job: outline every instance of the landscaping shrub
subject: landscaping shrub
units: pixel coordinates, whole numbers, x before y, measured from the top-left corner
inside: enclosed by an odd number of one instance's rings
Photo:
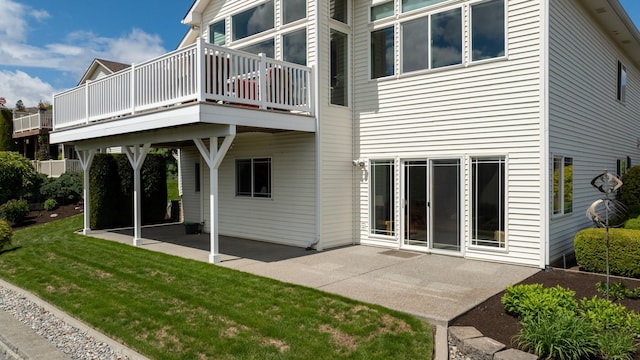
[[[17,200],[13,199],[15,200],[10,200],[4,204],[0,206],[0,216],[5,220],[10,222],[14,224],[18,224],[22,223],[27,216],[29,212],[29,208],[28,204],[26,200]]]
[[[50,178],[46,179],[40,188],[41,196],[54,199],[59,203],[64,204],[72,204],[77,202],[82,198],[83,190],[83,177],[82,173],[64,172],[59,178]]]
[[[141,170],[142,186],[142,204],[143,210],[142,214],[144,223],[155,223],[162,222],[166,214],[167,202],[167,174],[166,161],[161,155],[155,154],[148,154],[143,165]]]
[[[125,154],[114,154],[116,161],[118,170],[118,174],[120,178],[120,201],[121,205],[118,214],[114,214],[117,219],[117,223],[121,226],[131,226],[133,223],[133,202],[134,180],[134,173],[128,158]]]
[[[58,204],[56,200],[51,198],[49,199],[47,199],[44,203],[44,208],[46,211],[50,211],[55,210],[58,206]]]
[[[92,229],[102,229],[114,227],[114,215],[120,211],[120,192],[119,179],[116,162],[113,156],[109,154],[96,154],[91,165],[89,174],[90,180],[90,225]]]
[[[541,358],[548,359],[576,360],[588,358],[597,353],[597,340],[596,333],[592,325],[575,316],[568,313],[564,313],[556,316],[545,315],[526,319],[521,323],[522,327],[519,333],[515,338],[518,345],[525,350],[532,352]]]
[[[550,288],[545,288],[540,284],[529,284],[525,285],[512,285],[507,288],[501,301],[504,306],[506,311],[521,319],[536,318],[542,316],[548,316],[553,317],[562,314],[574,315],[578,309],[578,304],[574,297],[576,293],[571,290],[558,286]]]
[[[611,274],[629,277],[640,278],[640,231],[636,230],[622,229],[617,229],[609,229],[609,266]],[[574,247],[577,262],[583,270],[600,273],[606,273],[606,252],[605,229],[599,228],[597,229],[586,229],[577,233],[574,239]]]
[[[13,232],[11,228],[7,222],[3,220],[0,220],[0,250],[1,250],[5,247],[11,243]]]
[[[11,110],[6,108],[0,108],[0,151],[14,151],[16,146],[12,137],[13,129],[13,115]]]
[[[622,332],[607,332],[599,334],[597,337],[598,351],[599,358],[609,360],[631,360],[635,351],[635,341],[632,336]]]
[[[620,188],[618,198],[624,203],[628,209],[630,214],[633,217],[640,215],[640,166],[634,166],[628,170],[622,178],[623,186]]]
[[[625,229],[640,230],[640,217],[636,217],[638,218],[633,218],[626,221],[624,227]]]
[[[30,161],[26,158],[15,152],[0,151],[0,203],[4,203],[12,199],[20,199],[26,194],[31,193],[37,185],[38,176]]]

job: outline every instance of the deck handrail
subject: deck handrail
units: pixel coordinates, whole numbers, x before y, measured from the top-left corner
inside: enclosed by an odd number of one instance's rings
[[[13,120],[13,132],[18,133],[32,130],[45,129],[52,129],[52,122],[53,116],[52,111],[48,110],[46,111],[40,111],[36,113],[18,117]]]
[[[265,109],[274,109],[299,112],[313,115],[312,72],[310,67],[290,63],[206,43],[201,38],[196,43],[142,63],[137,64],[105,77],[53,95],[53,130],[127,116],[141,112],[193,101],[202,102],[206,101]]]

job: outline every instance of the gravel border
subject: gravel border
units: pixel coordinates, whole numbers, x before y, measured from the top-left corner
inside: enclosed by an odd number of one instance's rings
[[[98,340],[77,328],[68,324],[64,321],[18,292],[0,286],[0,310],[8,312],[31,329],[37,334],[45,339],[72,359],[85,360],[91,359],[100,360],[129,360],[129,357],[115,350],[107,344]]]

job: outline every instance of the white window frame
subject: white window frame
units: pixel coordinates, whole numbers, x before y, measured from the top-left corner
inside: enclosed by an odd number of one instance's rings
[[[398,40],[397,36],[398,32],[396,28],[400,25],[393,23],[391,24],[386,24],[383,26],[375,27],[369,31],[368,40],[368,61],[369,81],[375,81],[393,78],[396,78],[398,75],[396,50],[398,45]],[[393,34],[394,42],[392,51],[394,60],[393,63],[393,67],[394,73],[391,75],[387,75],[375,78],[373,78],[372,53],[372,44],[371,39],[372,33],[378,31],[387,29],[390,28],[393,30]]]
[[[397,5],[395,1],[393,0],[389,0],[391,1],[374,1],[374,3],[369,6],[368,15],[368,22],[371,23],[386,21],[387,21],[396,17],[397,11]],[[394,9],[393,14],[389,16],[382,18],[374,20],[372,18],[372,12],[373,8],[383,5],[388,4],[392,2]]]
[[[565,193],[564,189],[565,181],[565,174],[566,160],[571,160],[571,166],[575,164],[573,157],[558,155],[553,155],[552,158],[551,181],[551,213],[553,218],[557,218],[567,216],[573,214],[573,202],[570,213],[565,211]],[[558,182],[558,191],[556,194],[553,189],[554,183],[554,175],[556,164],[556,160],[560,161],[561,165],[559,169]],[[554,207],[556,202],[555,196],[557,196],[559,201],[559,211],[556,212]],[[573,180],[571,184],[572,192],[573,197]]]
[[[469,19],[468,28],[469,28],[468,33],[468,50],[467,59],[468,63],[473,64],[477,64],[495,61],[499,61],[504,60],[508,58],[508,39],[509,35],[508,30],[508,0],[503,0],[504,12],[504,55],[485,59],[477,60],[473,60],[473,42],[472,25],[473,20],[472,9],[474,5],[480,4],[486,2],[493,0],[483,0],[469,4],[468,13],[467,18]],[[463,13],[463,17],[465,16]]]
[[[229,36],[232,42],[239,42],[248,39],[252,39],[273,31],[277,28],[277,10],[278,8],[276,3],[280,0],[266,0],[256,4],[251,7],[242,9],[234,13],[229,16],[230,23],[229,24],[230,28],[230,32]],[[269,2],[273,2],[274,11],[273,14],[274,24],[272,28],[264,30],[255,34],[250,35],[235,40],[234,27],[234,17],[240,14],[259,7]]]
[[[383,158],[379,159],[371,159],[369,162],[369,173],[372,174],[369,183],[368,199],[369,203],[369,218],[368,229],[367,231],[370,238],[382,238],[386,240],[393,240],[397,239],[400,232],[398,228],[398,223],[396,217],[396,206],[398,194],[395,178],[398,165],[396,160],[392,158]],[[395,224],[393,228],[390,232],[390,234],[379,233],[375,232],[375,218],[376,216],[374,204],[374,200],[372,196],[374,189],[373,167],[375,163],[382,163],[385,162],[392,166],[391,167],[389,183],[391,184],[390,194],[392,198],[390,202],[390,217],[392,224]]]
[[[469,182],[468,196],[469,206],[469,214],[470,219],[469,224],[469,249],[505,253],[509,251],[509,230],[508,232],[509,216],[508,208],[509,200],[509,169],[509,159],[507,155],[503,154],[479,154],[469,156],[469,172],[468,176]],[[475,184],[473,180],[473,168],[475,159],[486,159],[488,158],[499,158],[504,164],[504,169],[503,176],[504,180],[502,205],[504,206],[504,217],[503,224],[504,228],[502,236],[504,236],[504,246],[499,246],[500,242],[498,240],[498,246],[483,245],[477,243],[484,242],[490,242],[490,240],[476,239],[473,238],[474,231],[471,227],[473,223],[473,218],[475,215],[475,204],[473,204],[473,195]]]
[[[255,157],[244,157],[235,159],[234,163],[235,193],[235,198],[269,199],[273,199],[273,161],[272,157],[265,156],[261,157],[257,156]],[[269,161],[269,171],[268,175],[269,179],[269,191],[267,196],[257,196],[255,190],[255,165],[254,161],[259,160],[263,160],[266,159]],[[238,161],[250,161],[251,171],[251,194],[249,195],[239,194],[238,183]]]

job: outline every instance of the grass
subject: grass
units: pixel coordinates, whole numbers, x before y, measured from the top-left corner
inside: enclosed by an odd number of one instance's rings
[[[220,267],[103,240],[77,235],[72,232],[82,227],[82,216],[78,216],[16,231],[12,247],[0,253],[0,277],[28,290],[151,358],[164,359],[431,359],[433,351],[432,329],[429,324],[411,316],[381,307]]]
[[[178,187],[178,180],[176,176],[176,178],[172,178],[168,176],[167,179],[167,197],[168,201],[175,200],[179,200],[181,199],[179,194]]]

